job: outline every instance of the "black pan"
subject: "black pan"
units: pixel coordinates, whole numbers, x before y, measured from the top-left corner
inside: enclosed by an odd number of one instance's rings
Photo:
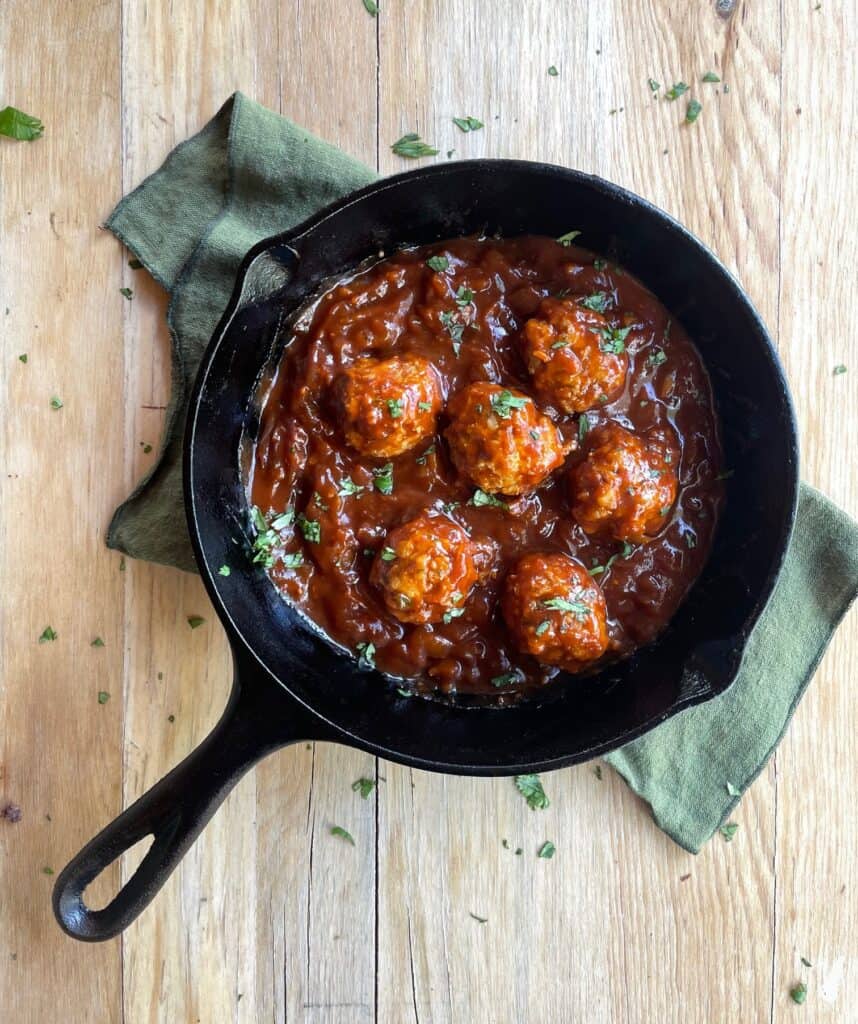
[[[713,254],[676,222],[641,198],[602,180],[563,168],[520,161],[482,160],[435,166],[379,181],[329,207],[299,227],[254,246],[241,266],[231,301],[203,358],[192,398],[185,442],[185,495],[189,527],[200,573],[232,645],[236,678],[226,711],[212,733],[183,762],[86,845],[57,878],[53,901],[60,927],[76,938],[95,942],[117,935],[146,907],[233,785],[262,756],[286,744],[308,740],[334,740],[404,764],[452,774],[505,775],[558,769],[607,752],[644,733],[678,712],[722,693],[737,675],[748,636],[772,592],[789,540],[797,499],[798,459],[796,427],[786,382],[766,329],[743,291]],[[283,351],[291,313],[329,277],[341,275],[378,251],[476,233],[556,235],[580,229],[582,244],[624,265],[646,283],[688,330],[709,369],[722,422],[726,463],[734,471],[711,558],[687,599],[660,640],[584,684],[571,679],[543,702],[531,701],[510,708],[466,707],[399,695],[394,684],[375,672],[365,671],[314,632],[247,557],[247,508],[242,469],[242,438],[254,435],[258,415],[254,393],[261,374]],[[155,839],[139,868],[105,909],[92,911],[82,902],[84,888],[121,853],[149,834]],[[234,568],[226,579],[216,571],[225,562]]]

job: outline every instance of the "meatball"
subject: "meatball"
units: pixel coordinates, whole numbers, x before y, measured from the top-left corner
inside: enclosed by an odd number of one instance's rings
[[[581,564],[563,553],[530,553],[521,558],[507,576],[501,602],[502,613],[511,635],[519,649],[545,664],[561,667],[571,672],[579,671],[602,656],[608,647],[606,600],[601,590]]]
[[[370,575],[371,582],[381,590],[387,609],[401,622],[424,623],[441,621],[446,613],[461,608],[473,586],[487,575],[491,567],[490,549],[473,541],[461,527],[447,518],[423,513],[392,530],[374,560]]]
[[[645,441],[617,424],[610,423],[593,431],[587,436],[587,457],[570,471],[572,513],[587,534],[606,533],[619,540],[643,543],[661,529],[676,498],[677,491],[676,456],[662,439]]]
[[[346,441],[361,454],[382,458],[399,455],[413,447],[433,433],[436,419],[442,404],[440,380],[432,364],[417,355],[404,355],[381,360],[370,358],[360,359],[342,373],[335,383],[335,391]]]
[[[604,316],[571,300],[547,299],[540,304],[539,315],[526,321],[523,332],[524,355],[537,394],[544,400],[568,414],[585,411],[604,403],[623,387],[628,364],[624,346],[626,330],[612,328]]]
[[[455,395],[448,405],[451,422],[445,434],[455,466],[479,488],[489,493],[518,495],[535,488],[555,469],[561,465],[573,444],[566,443],[554,423],[538,410],[532,398],[520,391],[506,388],[494,383],[482,382],[470,385]]]

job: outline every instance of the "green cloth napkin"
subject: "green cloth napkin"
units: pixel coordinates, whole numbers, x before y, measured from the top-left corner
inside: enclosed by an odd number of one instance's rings
[[[280,116],[236,93],[200,133],[175,149],[160,168],[117,206],[106,224],[170,293],[168,316],[173,356],[173,387],[160,454],[154,469],[115,513],[108,532],[108,544],[133,557],[195,570],[182,504],[181,448],[188,393],[203,351],[231,294],[235,270],[246,251],[261,238],[291,228],[326,204],[375,178],[374,172]],[[679,715],[606,758],[640,796],[650,804],[657,824],[680,845],[695,854],[725,819],[775,749],[835,629],[858,590],[858,526],[810,486],[802,485],[797,524],[784,569],[773,597],[751,638],[738,679],[723,696]]]

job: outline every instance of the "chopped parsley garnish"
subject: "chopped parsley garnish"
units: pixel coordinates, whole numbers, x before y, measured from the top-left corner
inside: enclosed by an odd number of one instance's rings
[[[446,503],[441,504],[441,509],[445,515],[450,515],[460,504],[460,502],[455,501]]]
[[[50,407],[54,410],[58,410],[63,408],[63,401],[57,396],[52,396],[50,400]]]
[[[694,123],[702,110],[702,103],[695,99],[689,101],[687,108],[685,120],[688,123]]]
[[[460,617],[464,614],[465,609],[461,607],[453,607],[444,612],[442,619],[445,624],[449,624],[454,619]]]
[[[667,99],[672,101],[675,100],[688,91],[689,87],[686,83],[681,81],[676,83],[667,91],[665,95]]]
[[[100,636],[96,636],[91,642],[90,646],[99,648],[103,648],[105,646],[105,642],[103,640]]]
[[[501,508],[505,510],[508,508],[507,504],[501,500],[479,489],[477,489],[468,504],[475,507],[494,507]]]
[[[478,130],[484,127],[483,123],[477,119],[471,116],[463,118],[456,117],[452,118],[453,123],[462,131],[467,133]]]
[[[736,797],[740,795],[740,791],[733,786],[731,782],[727,781],[726,786],[726,790],[729,796]]]
[[[722,826],[721,826],[719,830],[726,842],[732,841],[739,827],[737,823],[730,822]]]
[[[313,503],[323,511],[328,511],[328,506],[322,499],[321,495],[315,490],[312,497]]]
[[[443,272],[447,270],[450,264],[448,258],[444,256],[432,256],[427,259],[426,263],[429,268],[436,272]]]
[[[579,305],[589,309],[600,313],[604,313],[608,307],[610,300],[606,292],[596,292],[578,300]]]
[[[359,792],[362,799],[366,800],[374,789],[376,784],[375,780],[362,777],[352,783],[352,791]]]
[[[834,367],[833,374],[835,376],[843,374],[847,372],[847,367],[843,364],[839,364]]]
[[[302,566],[304,563],[303,553],[299,551],[299,552],[283,554],[282,563],[285,568],[290,569],[295,569]]]
[[[227,564],[223,564],[218,570],[218,574],[223,577],[229,577],[231,574],[231,568]]]
[[[580,621],[587,617],[591,611],[590,607],[585,603],[578,601],[570,601],[564,598],[557,597],[548,599],[542,601],[542,606],[550,610],[554,610],[571,613]]]
[[[376,17],[378,13],[379,9],[378,5],[376,0],[363,0],[363,4],[366,10],[372,17]]]
[[[549,859],[553,857],[556,851],[556,848],[553,842],[549,841],[545,841],[540,848],[537,855],[540,858],[545,859]]]
[[[44,866],[42,869],[43,874],[50,876],[54,874],[54,870],[49,866]]]
[[[294,509],[290,507],[272,520],[271,528],[278,532],[291,525],[294,519]]]
[[[193,616],[188,616],[187,619],[188,624],[191,629],[196,629],[205,623],[205,619],[200,616],[195,615]]]
[[[795,1003],[801,1005],[806,1001],[807,993],[807,986],[803,983],[799,983],[790,990],[790,997]]]
[[[99,691],[97,696],[98,704],[102,705],[106,704],[110,698],[110,694],[106,691]]]
[[[477,915],[472,912],[469,912],[469,916],[479,923],[483,924],[487,923],[488,919],[481,917]]]
[[[390,461],[383,466],[373,470],[374,484],[375,489],[381,494],[388,495],[393,492],[393,464]]]
[[[280,536],[275,524],[281,521],[286,516],[284,514],[277,518],[270,526],[261,510],[254,505],[251,510],[251,520],[257,532],[253,540],[253,564],[261,564],[267,569],[273,568],[274,562],[273,550],[280,540]]]
[[[551,349],[555,350],[563,348],[568,347],[570,343],[567,338],[562,338],[555,342],[551,345]]]
[[[443,311],[438,315],[442,325],[448,332],[453,342],[454,354],[458,356],[461,346],[465,325],[461,323],[457,320],[456,314],[450,311]]]
[[[43,135],[44,127],[40,120],[12,106],[7,106],[0,113],[0,135],[22,141],[32,141]]]
[[[800,958],[801,962],[805,967],[812,968],[812,964],[806,957],[802,956]]]
[[[583,444],[585,438],[590,428],[590,423],[588,414],[584,413],[579,417],[578,426],[578,440],[579,444]]]
[[[555,65],[550,65],[547,72],[549,76],[554,77],[559,76],[559,71]]]
[[[648,80],[648,84],[650,89],[653,93],[657,92],[661,86],[659,82],[650,77]]]
[[[386,403],[390,415],[393,419],[397,419],[403,417],[403,403],[401,399],[388,399]]]
[[[666,362],[667,357],[663,349],[658,348],[647,357],[647,365],[653,367],[657,367]]]
[[[603,339],[600,343],[600,347],[603,351],[617,355],[622,354],[625,350],[625,341],[632,327],[618,328],[606,327],[599,329]]]
[[[119,288],[120,293],[130,302],[133,298],[133,290],[127,287]]]
[[[549,620],[543,620],[536,626],[535,631],[535,636],[542,636],[549,629],[551,624]]]
[[[330,830],[330,835],[340,838],[354,846],[355,846],[355,841],[348,831],[339,826],[333,826]]]
[[[417,406],[420,411],[427,411],[425,412],[431,411],[433,405],[429,402],[420,401]]]
[[[535,774],[525,774],[515,776],[515,784],[518,790],[526,800],[528,805],[532,810],[548,808],[550,802],[544,791],[539,775]]]
[[[20,362],[21,362],[25,364],[28,362],[28,355],[25,353],[18,356]]]
[[[370,642],[361,642],[356,645],[356,650],[358,653],[358,663],[360,667],[372,669],[376,668],[375,659],[376,647]]]
[[[38,643],[54,642],[58,636],[57,632],[50,626],[46,626],[42,633],[38,639]]]
[[[491,684],[497,688],[501,688],[512,685],[522,680],[522,676],[519,670],[515,670],[494,677],[490,679]]]
[[[664,518],[669,512],[671,506],[666,505],[659,508],[659,515]]]
[[[414,691],[408,690],[397,686],[396,691],[399,696],[403,698],[410,698],[414,696]]]
[[[340,497],[351,496],[357,496],[364,490],[363,486],[355,484],[350,477],[345,477],[340,483],[338,494]]]
[[[321,524],[317,521],[308,518],[302,514],[297,517],[297,523],[302,536],[310,543],[318,544],[321,540]]]
[[[687,532],[685,535],[685,539],[686,545],[688,549],[695,549],[697,542],[696,537],[693,532]]]
[[[148,443],[142,443],[143,453],[147,454],[151,453],[152,449],[152,445]]]
[[[539,432],[535,429],[529,429],[529,435],[533,441],[539,441],[540,437]]]
[[[513,409],[519,409],[525,407],[531,400],[527,397],[515,397],[510,390],[505,389],[500,392],[492,395],[491,400],[491,407],[493,412],[499,417],[503,419],[509,419]]]
[[[139,259],[133,258],[128,261],[128,265],[130,269],[134,270],[138,270],[144,268],[142,263]]]
[[[432,156],[437,155],[439,151],[421,140],[417,133],[406,133],[390,147],[393,153],[399,156],[410,159],[415,159],[427,156]]]
[[[715,72],[709,71],[702,77],[702,82],[707,83],[718,83],[722,80]]]
[[[435,453],[436,449],[434,444],[431,444],[423,453],[422,455],[416,458],[416,463],[420,465],[425,465],[429,456]]]
[[[460,286],[455,297],[456,304],[462,309],[473,302],[474,296],[474,292],[464,286]]]
[[[595,270],[600,271],[606,268],[607,264],[607,261],[603,259],[595,259],[593,262],[593,266]]]
[[[599,781],[602,781],[603,777],[602,769],[601,765],[598,764],[593,767],[593,772],[596,777]]]
[[[396,557],[396,553],[394,549],[388,546],[386,546],[381,549],[380,556],[382,560],[388,562],[394,560]]]
[[[582,231],[571,231],[556,238],[556,240],[561,246],[566,247],[571,246],[575,239],[580,235]]]

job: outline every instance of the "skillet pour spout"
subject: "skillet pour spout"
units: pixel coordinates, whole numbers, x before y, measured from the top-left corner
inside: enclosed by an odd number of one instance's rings
[[[748,638],[771,593],[787,550],[798,496],[798,450],[796,425],[784,375],[764,325],[741,288],[715,256],[673,219],[639,197],[610,183],[569,169],[524,161],[480,160],[433,166],[379,181],[335,203],[292,231],[261,242],[244,259],[232,298],[203,358],[190,404],[185,442],[185,499],[192,542],[202,577],[234,650],[236,670],[233,692],[220,724],[190,756],[89,843],[57,877],[54,913],[67,934],[90,942],[112,937],[132,922],[153,897],[236,781],[262,756],[296,740],[333,739],[403,764],[452,774],[505,775],[552,770],[593,758],[638,737],[673,715],[722,693],[737,675]],[[350,655],[326,641],[276,590],[262,569],[245,556],[249,545],[245,471],[258,424],[258,382],[279,362],[292,320],[309,298],[374,254],[469,234],[558,236],[574,227],[587,247],[633,272],[685,326],[709,371],[722,428],[725,463],[732,472],[710,559],[668,628],[652,645],[586,679],[562,679],[545,700],[529,700],[508,708],[471,707],[401,696],[390,679],[359,668]],[[92,911],[84,905],[84,888],[115,858],[150,833],[155,839],[139,868],[105,909]],[[216,569],[227,561],[233,569],[225,578]]]

